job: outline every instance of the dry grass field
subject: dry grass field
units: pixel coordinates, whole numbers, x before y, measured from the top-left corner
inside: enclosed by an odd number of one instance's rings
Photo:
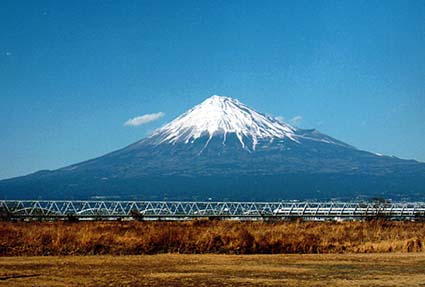
[[[301,255],[297,254],[281,255],[225,255],[203,254],[199,255],[169,254],[130,256],[74,256],[58,257],[54,256],[36,257],[3,257],[0,261],[0,287],[55,286],[191,286],[206,286],[210,287],[235,286],[395,286],[425,286],[425,253],[385,253],[383,254],[311,254]]]
[[[302,254],[317,253],[366,253],[389,252],[418,252],[425,251],[425,223],[418,222],[374,221],[332,222],[307,222],[303,221],[287,222],[282,221],[276,222],[222,221],[197,220],[182,222],[148,221],[142,222],[81,222],[77,223],[61,222],[0,222],[0,256],[90,255],[130,255],[172,253],[195,254],[208,253],[231,254],[259,254],[298,253]]]
[[[251,222],[198,220],[183,222],[148,221],[144,222],[0,222],[0,286],[39,286],[234,286],[425,286],[425,223],[417,222],[374,221],[336,222],[307,222],[303,221],[283,222]]]

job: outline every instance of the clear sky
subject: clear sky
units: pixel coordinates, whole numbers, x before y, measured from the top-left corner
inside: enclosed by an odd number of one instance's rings
[[[54,169],[101,155],[135,142],[186,110],[214,94],[233,97],[261,112],[281,117],[303,128],[314,128],[362,149],[389,155],[425,161],[425,1],[212,1],[36,1],[2,0],[0,4],[0,178],[22,175],[42,169]],[[127,120],[152,113],[139,119]]]

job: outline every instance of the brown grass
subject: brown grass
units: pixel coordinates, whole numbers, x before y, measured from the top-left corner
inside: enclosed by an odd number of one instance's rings
[[[208,254],[198,255],[164,254],[148,256],[78,256],[56,257],[52,256],[38,257],[3,257],[0,261],[0,286],[10,287],[45,286],[68,286],[99,286],[132,287],[147,286],[156,287],[171,286],[192,287],[205,286],[212,287],[235,286],[347,286],[424,286],[425,278],[425,253],[387,253],[385,254],[360,254],[254,255],[214,255]]]
[[[0,256],[19,256],[28,255],[32,256],[57,255],[96,255],[100,254],[125,255],[170,253],[185,253],[264,254],[287,253],[361,253],[384,252],[416,252],[425,251],[425,223],[415,222],[376,221],[334,222],[283,222],[218,221],[196,220],[183,222],[148,221],[142,222],[81,222],[77,223],[61,222],[0,222]]]

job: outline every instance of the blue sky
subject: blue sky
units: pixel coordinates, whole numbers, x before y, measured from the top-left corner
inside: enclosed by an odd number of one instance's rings
[[[135,1],[14,1],[0,2],[0,178],[22,175],[42,169],[54,169],[101,155],[135,142],[194,105],[214,94],[234,97],[259,111],[292,120],[301,128],[314,128],[362,149],[400,157],[425,161],[425,1]],[[136,126],[124,123],[130,119],[148,114],[156,114],[138,120],[145,123]]]

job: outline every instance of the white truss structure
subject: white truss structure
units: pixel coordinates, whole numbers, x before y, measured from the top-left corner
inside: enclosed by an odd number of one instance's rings
[[[292,218],[321,219],[339,219],[348,218],[355,219],[379,217],[412,219],[419,218],[425,218],[425,203],[387,203],[331,202],[217,202],[161,201],[77,201],[52,200],[0,200],[0,218],[56,218],[107,219],[128,218],[143,219],[158,219],[162,218],[171,219],[208,218],[215,217],[219,218],[242,219]]]

